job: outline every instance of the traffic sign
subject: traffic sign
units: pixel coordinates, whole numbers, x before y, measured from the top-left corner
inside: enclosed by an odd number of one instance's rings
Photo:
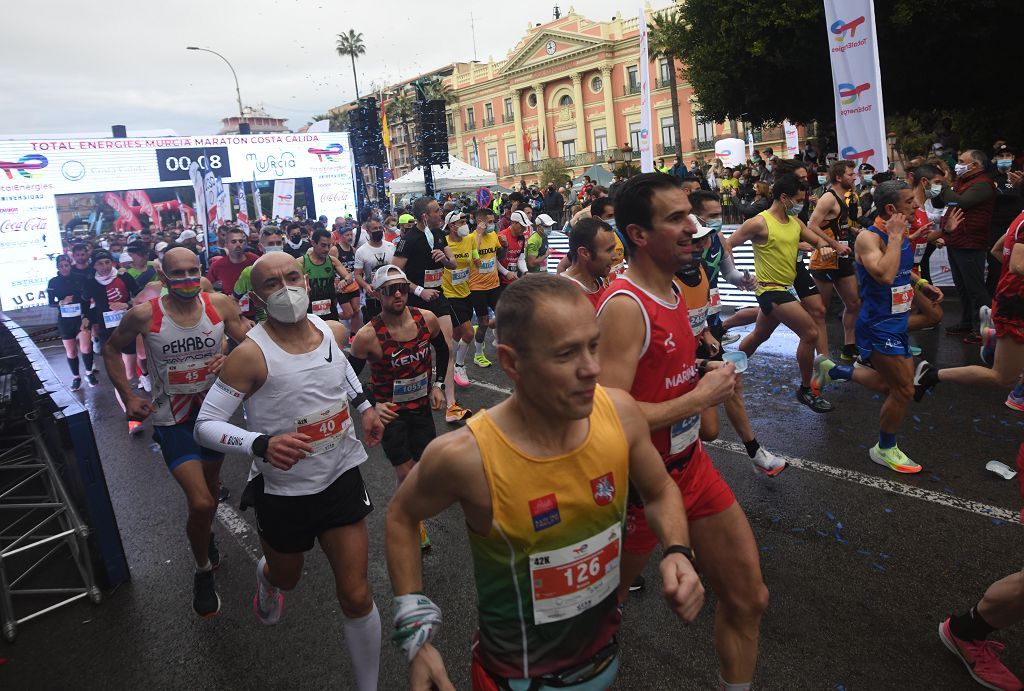
[[[476,198],[477,202],[480,207],[488,207],[492,200],[492,195],[489,189],[485,187],[479,187],[476,193]]]

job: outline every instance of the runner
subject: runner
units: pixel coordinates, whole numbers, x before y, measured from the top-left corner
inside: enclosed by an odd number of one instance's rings
[[[306,255],[312,245],[307,238],[303,236],[303,227],[298,223],[292,222],[285,225],[285,229],[287,236],[284,247],[284,252],[297,259],[301,259]],[[328,236],[330,239],[330,232]]]
[[[751,240],[753,247],[757,283],[756,294],[760,309],[755,329],[742,340],[738,348],[751,358],[760,345],[770,337],[781,322],[791,329],[800,340],[795,354],[801,372],[801,383],[795,395],[798,401],[819,414],[833,411],[833,405],[813,392],[811,386],[815,346],[818,341],[818,328],[809,313],[801,307],[795,287],[798,245],[801,240],[816,244],[824,260],[834,251],[825,239],[815,234],[795,217],[802,209],[806,196],[806,185],[790,174],[777,178],[772,190],[773,205],[745,222],[722,243],[726,254],[732,257],[735,248]]]
[[[454,382],[458,385],[466,388],[470,383],[465,367],[465,357],[471,346],[474,337],[472,320],[473,310],[469,280],[472,267],[480,261],[476,245],[476,238],[468,225],[467,220],[459,210],[449,211],[445,218],[444,228],[447,233],[445,240],[447,251],[450,251],[455,263],[453,269],[445,266],[442,281],[442,293],[449,303],[457,325],[453,330],[453,337],[455,344]]]
[[[526,233],[532,226],[529,220],[523,212],[513,212],[509,219],[509,225],[497,235],[504,251],[499,257],[499,270],[502,286],[507,286],[525,273],[521,267],[524,262],[524,252],[527,239]]]
[[[567,254],[569,266],[561,275],[577,284],[596,311],[600,304],[607,285],[606,279],[615,261],[616,234],[609,224],[595,217],[581,218],[569,233],[569,248]]]
[[[380,296],[383,311],[363,327],[353,340],[351,354],[357,374],[361,372],[364,361],[370,361],[370,382],[377,413],[385,425],[382,441],[384,452],[396,472],[396,484],[400,485],[419,460],[426,445],[437,436],[431,410],[440,410],[444,404],[444,374],[447,370],[448,350],[436,316],[432,312],[407,307],[408,279],[398,266],[387,265],[377,270],[372,278],[374,291]],[[431,345],[437,354],[437,378],[431,387]],[[428,549],[431,543],[421,522],[421,549]]]
[[[258,322],[266,321],[266,312],[254,304],[251,300],[252,283],[251,278],[252,266],[244,268],[235,284],[233,291],[233,296],[238,303],[242,315],[253,325]],[[273,225],[266,225],[261,229],[258,247],[263,255],[276,252],[282,252],[284,248],[284,234],[280,227]]]
[[[682,505],[651,444],[640,407],[622,392],[598,386],[597,327],[583,295],[569,282],[553,275],[530,275],[505,290],[498,307],[499,362],[516,387],[510,398],[471,419],[466,428],[435,439],[390,503],[387,518],[388,567],[395,595],[395,639],[410,662],[410,688],[454,690],[438,652],[430,645],[441,623],[441,610],[422,592],[421,559],[416,544],[416,525],[458,501],[465,515],[474,564],[479,630],[473,649],[472,688],[476,691],[507,689],[605,689],[612,685],[619,666],[615,636],[621,618],[615,593],[620,580],[621,533],[629,481],[646,501],[664,553],[660,566],[668,606],[684,621],[693,621],[703,603],[703,589],[695,572]]]
[[[196,443],[193,436],[196,414],[224,359],[222,352],[224,334],[240,340],[246,336],[234,302],[224,295],[201,293],[200,288],[200,266],[197,257],[187,248],[176,248],[166,252],[159,277],[169,293],[164,297],[157,297],[131,308],[111,336],[103,352],[108,375],[125,406],[128,419],[138,422],[152,417],[154,440],[159,444],[168,470],[181,487],[187,502],[186,534],[196,563],[192,607],[199,616],[211,617],[219,613],[221,602],[216,590],[213,570],[219,566],[220,557],[212,530],[220,489],[220,469],[224,454]],[[135,343],[141,335],[154,375],[152,381],[152,402],[138,397],[117,362],[120,350]]]
[[[913,272],[914,256],[908,237],[908,217],[912,217],[916,205],[912,188],[903,181],[888,181],[879,185],[872,193],[880,216],[856,241],[856,268],[862,307],[855,327],[860,360],[870,366],[857,368],[847,365],[837,365],[822,354],[816,358],[814,384],[816,393],[833,380],[852,380],[868,388],[887,395],[881,409],[879,442],[868,451],[872,461],[900,473],[918,473],[922,468],[897,447],[896,437],[914,393],[914,369],[908,334],[909,314],[915,289],[937,303],[942,301],[943,293]]]
[[[83,313],[88,310],[88,302],[83,299],[84,280],[80,274],[73,274],[71,259],[61,254],[56,261],[58,274],[49,281],[47,290],[50,307],[58,307],[59,312],[57,324],[59,334],[65,350],[69,368],[73,376],[70,391],[77,391],[81,389],[82,383],[79,359],[79,351],[85,364],[86,376],[90,387],[95,387],[98,382],[94,366],[91,338],[87,328],[83,327]]]
[[[131,258],[130,264],[122,267],[135,280],[137,285],[141,288],[150,283],[159,280],[153,262],[149,260],[151,251],[145,243],[139,242],[133,242],[127,246],[126,251]]]
[[[381,312],[381,302],[371,284],[376,270],[390,263],[395,251],[395,246],[391,241],[384,239],[387,233],[382,230],[378,222],[372,219],[366,223],[368,241],[356,250],[354,277],[362,289],[365,297],[364,321],[367,322]],[[395,220],[389,217],[392,222]]]
[[[248,332],[248,338],[230,353],[196,420],[195,437],[199,443],[224,453],[246,454],[254,459],[242,504],[254,505],[264,554],[256,568],[257,590],[252,602],[255,614],[264,625],[279,623],[283,608],[283,591],[293,590],[302,575],[305,554],[318,540],[332,568],[343,621],[344,638],[360,691],[377,689],[381,631],[380,620],[368,580],[368,536],[366,517],[373,509],[358,468],[368,456],[355,435],[352,406],[361,413],[362,431],[368,447],[379,443],[383,428],[341,349],[349,343],[344,327],[307,314],[309,299],[302,270],[289,256],[275,252],[258,260],[252,273],[254,299],[266,307],[268,319]],[[244,399],[248,431],[228,422]]]
[[[355,277],[356,255],[356,248],[354,244],[354,234],[352,228],[344,228],[339,234],[339,240],[330,250],[332,255],[337,257],[351,278],[337,295],[340,319],[347,323],[350,333],[356,334],[362,325],[360,285]],[[379,232],[380,222],[372,218],[363,224],[364,230],[370,223]]]
[[[78,242],[72,245],[72,261],[71,274],[81,279],[84,284],[87,280],[92,278],[93,272],[89,246],[85,243]]]
[[[499,266],[499,260],[505,251],[495,230],[494,214],[489,208],[479,208],[474,211],[476,251],[478,260],[471,263],[469,280],[470,298],[477,321],[474,339],[475,354],[474,359],[475,364],[481,367],[489,367],[493,364],[485,355],[485,342],[488,329],[492,324],[491,315],[496,309],[502,289],[500,282],[499,271],[508,269]]]
[[[858,352],[854,331],[860,304],[851,245],[856,238],[850,227],[851,218],[856,218],[856,210],[848,207],[846,199],[855,184],[854,162],[844,160],[832,164],[828,173],[830,185],[816,204],[807,225],[813,230],[818,230],[827,237],[838,242],[839,248],[824,255],[820,250],[811,254],[810,270],[826,308],[831,303],[834,287],[844,305],[843,318],[844,344],[842,348],[840,358],[843,363],[852,365]],[[828,357],[827,327],[823,316],[817,323],[820,340],[818,351]]]
[[[526,264],[528,272],[547,272],[547,262],[550,251],[550,246],[548,240],[548,234],[555,224],[553,220],[546,214],[541,213],[537,216],[534,222],[534,231],[529,237],[526,244]],[[526,217],[524,212],[517,212],[523,217],[517,220],[522,225],[529,226],[529,219],[522,223]]]
[[[341,261],[330,253],[332,248],[330,231],[318,229],[312,232],[312,245],[302,257],[300,267],[307,280],[309,295],[309,312],[322,318],[337,321],[339,317],[336,294],[349,286],[355,283]]]
[[[419,309],[425,309],[434,313],[438,320],[450,351],[453,349],[453,330],[459,325],[448,301],[441,291],[444,269],[453,269],[457,266],[451,251],[444,245],[443,220],[440,207],[434,199],[420,196],[414,203],[412,209],[416,222],[414,226],[408,229],[396,249],[392,262],[405,272],[411,284],[408,304]],[[471,415],[472,411],[457,405],[454,388],[454,359],[449,359],[445,382],[445,394],[447,403],[446,422],[455,424]]]
[[[757,548],[750,526],[732,493],[707,456],[698,435],[701,411],[726,401],[735,389],[735,370],[732,364],[696,363],[695,346],[686,306],[673,279],[675,272],[693,260],[694,248],[691,237],[697,231],[691,220],[688,196],[671,176],[651,172],[630,177],[617,192],[615,209],[617,225],[625,235],[630,264],[625,274],[610,284],[598,313],[602,385],[626,389],[638,402],[651,431],[651,437],[682,497],[701,570],[718,597],[714,639],[720,662],[720,689],[748,689],[755,669],[760,618],[768,602],[768,592],[762,581]],[[640,574],[658,541],[651,529],[658,521],[644,512],[646,503],[633,495],[629,503],[619,594],[623,601],[636,577]]]
[[[233,294],[234,285],[244,268],[252,265],[259,257],[254,254],[244,251],[247,240],[247,233],[237,226],[230,226],[225,229],[226,253],[211,260],[210,267],[207,276],[216,290],[229,296]]]

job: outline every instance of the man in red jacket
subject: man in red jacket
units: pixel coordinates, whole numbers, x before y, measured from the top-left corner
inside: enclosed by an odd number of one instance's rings
[[[962,312],[960,323],[946,330],[949,335],[963,336],[966,343],[981,344],[981,339],[978,330],[980,308],[989,305],[992,299],[985,282],[986,254],[990,247],[989,232],[996,194],[994,183],[986,171],[987,156],[979,150],[966,150],[961,153],[955,166],[956,178],[951,190],[943,190],[942,199],[948,207],[952,201],[964,211],[964,219],[955,230],[945,234],[945,244],[947,248],[953,280],[960,298]]]

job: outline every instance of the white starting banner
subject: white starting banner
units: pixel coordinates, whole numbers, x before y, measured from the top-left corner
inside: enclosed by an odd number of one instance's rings
[[[295,183],[294,179],[275,180],[273,191],[273,197],[272,218],[290,218],[294,213],[294,197]]]
[[[876,31],[872,0],[824,0],[825,16],[831,55],[839,155],[841,159],[854,161],[858,166],[868,162],[878,171],[888,170],[885,127]]]
[[[194,213],[185,201],[194,198],[190,167],[194,162],[203,173],[211,173],[226,182],[309,178],[313,194],[306,204],[308,212],[334,217],[357,213],[348,133],[275,134],[88,139],[72,138],[40,139],[8,139],[0,135],[0,309],[7,311],[47,304],[46,284],[56,273],[54,259],[64,251],[60,229],[73,221],[82,222],[93,210],[114,211],[116,229],[129,233],[140,228],[142,215],[159,228],[161,213],[168,222]]]

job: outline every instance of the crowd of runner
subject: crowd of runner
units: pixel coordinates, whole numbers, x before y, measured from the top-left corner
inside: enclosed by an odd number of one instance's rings
[[[743,510],[702,445],[719,436],[718,405],[742,441],[755,471],[780,482],[787,463],[759,443],[743,402],[742,371],[781,323],[796,333],[800,384],[792,395],[816,414],[835,410],[825,396],[837,382],[852,381],[883,396],[878,433],[867,459],[899,473],[917,473],[922,467],[900,450],[896,439],[908,409],[940,384],[994,387],[1012,408],[1024,411],[1024,220],[1019,165],[1005,148],[992,157],[975,149],[962,152],[952,170],[924,160],[900,178],[835,160],[824,172],[807,161],[770,159],[771,183],[757,193],[759,207],[727,235],[722,226],[736,195],[723,195],[686,167],[616,180],[612,192],[591,184],[577,197],[516,192],[482,209],[424,196],[393,216],[366,209],[360,217],[222,225],[210,238],[186,228],[69,241],[49,288],[75,389],[98,385],[97,351],[134,436],[148,419],[164,460],[187,500],[186,533],[196,565],[192,608],[210,618],[222,608],[213,573],[221,561],[213,529],[225,453],[253,458],[241,508],[254,507],[263,552],[256,570],[252,610],[263,625],[281,621],[284,597],[301,578],[305,554],[318,541],[332,567],[356,688],[377,688],[382,628],[368,576],[369,533],[365,517],[375,508],[358,469],[378,443],[395,470],[395,491],[387,505],[387,557],[394,597],[394,639],[408,657],[411,688],[453,688],[432,641],[443,615],[423,589],[420,552],[432,546],[423,522],[457,502],[464,512],[473,558],[480,627],[471,670],[474,689],[606,689],[617,676],[620,614],[656,547],[666,604],[685,622],[699,615],[707,585],[716,594],[714,643],[720,663],[719,689],[749,689],[754,678],[761,618],[769,603],[755,539]],[[979,683],[996,689],[1021,689],[1021,683],[999,660],[990,633],[1024,619],[1023,571],[993,584],[977,605],[940,623],[939,636]],[[943,291],[930,283],[927,258],[947,247],[963,313],[947,333],[980,345],[982,365],[947,368],[919,360],[910,332],[941,327]],[[506,401],[474,415],[457,395],[496,362],[514,387]],[[755,294],[757,306],[723,316],[719,285],[723,281]],[[842,344],[829,344],[825,314],[834,294],[843,303]],[[755,272],[736,269],[735,249],[751,242]],[[548,236],[566,232],[569,252],[556,266]],[[730,330],[754,324],[742,339]],[[437,432],[435,410],[449,427]]]

